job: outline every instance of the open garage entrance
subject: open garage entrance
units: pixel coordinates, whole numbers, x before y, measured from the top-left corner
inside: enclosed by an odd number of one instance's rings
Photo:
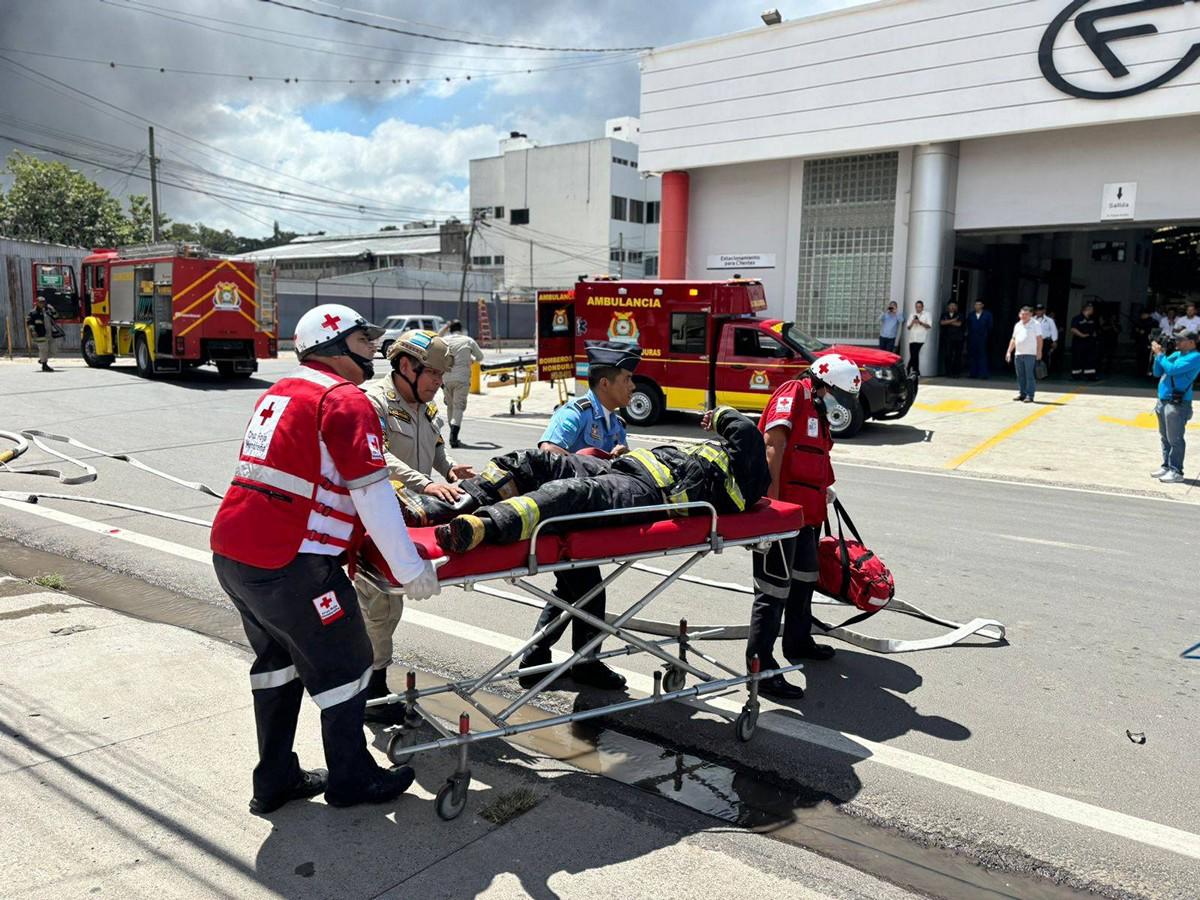
[[[1070,322],[1090,301],[1100,324],[1100,370],[1103,375],[1137,376],[1146,373],[1148,319],[1144,310],[1164,314],[1172,308],[1184,317],[1187,304],[1200,302],[1200,223],[1127,226],[1101,229],[957,234],[951,297],[967,312],[977,298],[984,300],[996,320],[990,350],[993,371],[1001,368],[1007,340],[1021,305],[1043,303],[1059,328],[1060,340],[1051,362],[1052,374],[1066,374],[1070,368]]]

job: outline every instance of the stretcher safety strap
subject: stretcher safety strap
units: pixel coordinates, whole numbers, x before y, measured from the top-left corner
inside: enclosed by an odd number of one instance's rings
[[[526,496],[518,496],[503,501],[498,505],[510,507],[521,518],[521,531],[520,540],[529,540],[540,518],[540,510],[534,500]]]
[[[366,689],[371,677],[372,669],[369,665],[358,679],[313,695],[312,699],[323,711],[353,698]]]
[[[279,687],[298,678],[297,668],[293,665],[281,669],[260,673],[252,673],[250,676],[251,690],[261,690]]]
[[[732,473],[730,458],[726,451],[712,444],[701,444],[686,451],[692,455],[697,456],[716,465],[725,476],[724,486],[726,493],[739,512],[745,510],[746,506],[745,500]]]

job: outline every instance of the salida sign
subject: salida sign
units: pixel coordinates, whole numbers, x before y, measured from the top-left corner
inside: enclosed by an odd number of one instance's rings
[[[1137,21],[1138,15],[1194,3],[1200,16],[1200,0],[1136,0],[1120,3],[1073,0],[1052,21],[1044,34],[1039,47],[1039,65],[1044,76],[1054,87],[1067,94],[1083,99],[1108,100],[1134,96],[1161,86],[1180,76],[1200,58],[1200,43],[1194,43],[1178,61],[1171,62],[1165,70],[1156,67],[1144,77],[1135,77],[1116,51],[1117,42],[1159,34],[1158,26],[1148,21]],[[1113,89],[1098,89],[1077,84],[1061,71],[1055,57],[1055,44],[1073,16],[1075,30],[1114,82]],[[1117,18],[1127,20],[1120,24],[1107,22]]]

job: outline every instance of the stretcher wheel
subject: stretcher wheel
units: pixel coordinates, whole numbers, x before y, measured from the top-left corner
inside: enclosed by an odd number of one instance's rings
[[[438,816],[445,821],[450,821],[458,817],[463,811],[466,805],[469,782],[469,778],[458,779],[452,778],[439,790],[435,800],[435,808]]]
[[[756,729],[758,714],[750,710],[743,710],[739,715],[735,723],[735,731],[737,739],[742,742],[748,742],[752,737]]]
[[[406,752],[404,748],[413,746],[416,741],[416,733],[414,729],[402,728],[391,735],[387,748],[387,756],[392,763],[397,766],[402,766],[411,761],[413,754]]]
[[[663,688],[665,692],[670,693],[683,689],[686,684],[686,674],[684,670],[672,667],[667,669],[663,681]]]

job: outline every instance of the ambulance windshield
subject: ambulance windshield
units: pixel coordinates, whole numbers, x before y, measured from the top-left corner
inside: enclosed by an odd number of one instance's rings
[[[784,327],[783,334],[785,341],[790,345],[803,351],[814,354],[827,349],[828,345],[798,329],[794,323],[787,323]]]

